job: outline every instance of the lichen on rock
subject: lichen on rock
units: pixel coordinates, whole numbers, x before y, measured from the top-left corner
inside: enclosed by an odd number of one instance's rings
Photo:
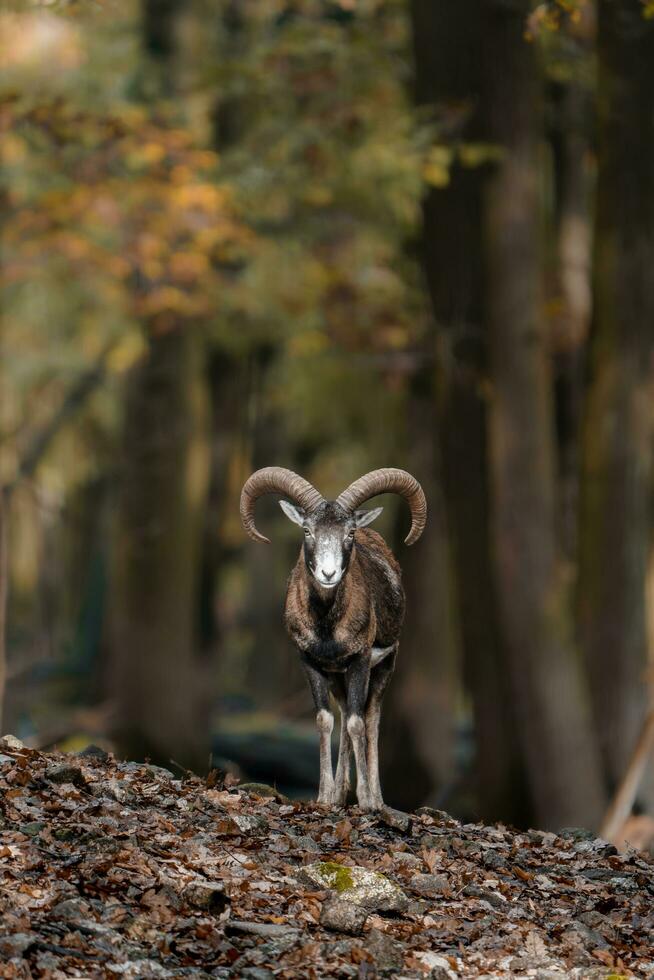
[[[328,861],[311,864],[304,867],[300,875],[302,882],[311,886],[329,890],[336,893],[340,900],[347,901],[360,906],[370,911],[404,911],[408,905],[408,899],[402,890],[384,875],[360,866],[347,866]]]

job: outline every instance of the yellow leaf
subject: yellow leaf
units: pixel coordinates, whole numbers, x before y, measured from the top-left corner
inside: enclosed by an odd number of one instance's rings
[[[318,207],[327,205],[331,203],[333,199],[332,191],[327,187],[323,185],[310,185],[304,192],[303,197],[307,203]]]
[[[3,138],[3,157],[6,164],[18,163],[24,159],[26,155],[26,149],[25,142],[19,137],[11,133],[7,133]]]
[[[110,353],[107,359],[107,367],[110,372],[116,374],[120,374],[130,369],[140,358],[144,353],[146,349],[145,341],[143,336],[140,332],[132,331],[126,335]]]
[[[486,163],[499,161],[503,157],[503,152],[502,148],[494,144],[488,143],[476,143],[471,142],[461,144],[458,149],[458,154],[461,165],[467,168],[474,168]]]
[[[429,163],[423,167],[423,177],[426,182],[433,186],[442,188],[448,186],[450,179],[449,169],[437,164]]]
[[[449,171],[453,156],[453,152],[451,148],[443,145],[433,145],[429,151],[427,158],[423,167],[423,177],[426,182],[436,187],[446,187],[450,181],[450,175]]]
[[[290,339],[288,346],[290,356],[305,357],[321,353],[328,347],[328,340],[324,333],[315,330],[309,330],[298,334]]]
[[[173,280],[184,283],[190,283],[196,280],[209,270],[209,262],[208,258],[205,254],[198,252],[176,252],[171,256],[169,267],[170,275]]]

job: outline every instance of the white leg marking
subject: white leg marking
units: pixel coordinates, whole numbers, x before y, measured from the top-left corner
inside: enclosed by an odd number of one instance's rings
[[[331,735],[334,723],[334,714],[322,708],[317,714],[316,720],[320,735],[320,777],[318,802],[331,804],[333,795],[334,786],[331,747]]]
[[[346,709],[344,703],[340,707],[341,714],[340,737],[339,751],[336,771],[334,795],[334,801],[336,804],[345,805],[347,801],[347,797],[350,781],[350,763],[351,743],[349,734],[347,730]]]
[[[347,729],[351,739],[354,751],[357,775],[357,798],[359,806],[364,810],[369,810],[373,808],[368,779],[368,771],[366,753],[367,749],[366,742],[365,723],[363,717],[351,714],[347,721]]]
[[[379,703],[374,702],[369,706],[366,716],[367,754],[369,784],[372,803],[375,808],[381,808],[383,804],[379,773],[378,739],[381,708]]]
[[[375,666],[379,663],[390,653],[394,650],[394,644],[385,648],[377,647],[371,647],[371,667]]]

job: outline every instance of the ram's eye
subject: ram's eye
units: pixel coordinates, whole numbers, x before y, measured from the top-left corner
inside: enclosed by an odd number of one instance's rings
[[[356,529],[352,529],[348,532],[347,537],[350,540],[354,538],[355,530]]]
[[[311,536],[311,532],[309,528],[307,527],[305,527],[303,528],[305,536],[309,537]]]

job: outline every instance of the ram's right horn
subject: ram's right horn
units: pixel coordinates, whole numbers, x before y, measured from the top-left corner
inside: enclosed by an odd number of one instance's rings
[[[306,480],[292,471],[281,467],[267,467],[258,470],[251,475],[243,486],[240,501],[240,513],[243,526],[250,537],[254,540],[269,543],[269,539],[256,530],[254,515],[255,504],[258,498],[265,494],[276,493],[289,498],[292,502],[307,511],[315,510],[323,501],[322,495]]]

